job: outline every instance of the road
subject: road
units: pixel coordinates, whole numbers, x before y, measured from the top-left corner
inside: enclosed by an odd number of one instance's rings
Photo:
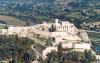
[[[96,33],[100,33],[100,32],[94,31],[86,30],[86,32],[91,32]]]

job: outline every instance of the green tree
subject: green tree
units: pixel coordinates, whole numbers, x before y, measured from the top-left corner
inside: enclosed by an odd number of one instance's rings
[[[30,22],[28,20],[25,25],[26,26],[30,26]]]
[[[95,56],[92,55],[92,51],[88,50],[90,51],[86,50],[84,51],[85,55],[85,58],[86,62],[91,63],[94,61],[95,61]]]
[[[46,60],[47,63],[59,63],[59,59],[57,53],[58,52],[53,51],[47,55],[48,57]]]
[[[49,31],[52,32],[56,31],[56,28],[52,23],[51,28],[49,28]]]

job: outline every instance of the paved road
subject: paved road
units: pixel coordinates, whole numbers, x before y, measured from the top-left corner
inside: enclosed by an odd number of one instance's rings
[[[94,31],[86,30],[86,32],[91,32],[96,33],[100,33],[100,32]]]

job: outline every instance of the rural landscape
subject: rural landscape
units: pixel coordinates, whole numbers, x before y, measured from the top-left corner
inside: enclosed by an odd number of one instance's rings
[[[100,0],[0,0],[0,63],[100,63]]]

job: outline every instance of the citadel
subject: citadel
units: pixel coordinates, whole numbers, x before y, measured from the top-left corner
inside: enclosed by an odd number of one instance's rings
[[[63,48],[72,48],[76,51],[78,51],[83,52],[85,49],[90,50],[91,48],[91,43],[86,32],[84,30],[78,29],[78,28],[74,26],[74,24],[67,21],[60,21],[59,19],[55,19],[55,23],[49,23],[45,22],[41,24],[37,24],[32,26],[20,27],[16,26],[18,27],[15,27],[11,26],[13,27],[8,27],[8,29],[0,29],[0,34],[3,35],[18,35],[20,37],[32,37],[37,34],[42,37],[47,38],[54,38],[54,40],[52,40],[52,42],[53,46],[48,47],[44,50],[43,50],[42,54],[43,58],[46,58],[46,55],[51,52],[51,50],[57,51],[57,45],[61,43]]]

